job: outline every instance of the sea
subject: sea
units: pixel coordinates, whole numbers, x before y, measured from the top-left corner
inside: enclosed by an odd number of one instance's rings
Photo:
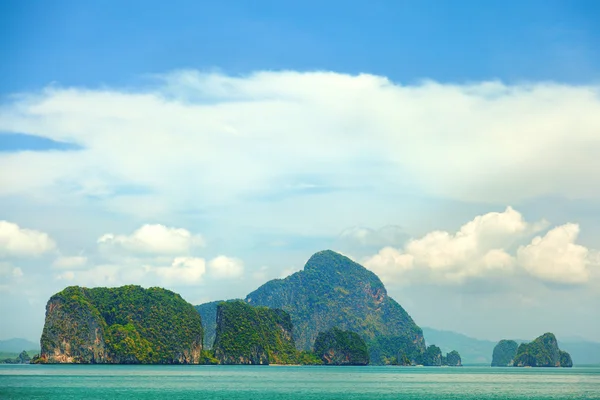
[[[433,400],[510,399],[544,400],[555,399],[600,399],[600,367],[548,368],[509,368],[471,367],[446,368],[434,367],[384,367],[254,366],[165,366],[91,365],[0,365],[0,399],[168,399],[220,400],[255,399],[267,400],[300,399],[322,400],[337,399],[429,399]]]

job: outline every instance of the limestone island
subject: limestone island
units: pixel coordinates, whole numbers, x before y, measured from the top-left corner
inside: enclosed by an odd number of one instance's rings
[[[546,333],[529,343],[521,343],[517,348],[517,343],[512,340],[501,340],[495,347],[493,353],[492,366],[515,367],[572,367],[573,363],[569,353],[559,349],[557,339],[553,333]]]
[[[375,274],[341,254],[326,249],[313,255],[302,270],[286,278],[269,281],[243,299],[207,303],[193,307],[178,294],[161,288],[144,288],[132,285],[115,288],[90,288],[71,286],[52,296],[47,303],[45,323],[41,339],[41,353],[31,361],[35,363],[145,364],[332,365],[394,365],[461,366],[461,356],[454,350],[443,356],[438,346],[426,346],[422,330],[399,304],[387,295],[386,288]]]

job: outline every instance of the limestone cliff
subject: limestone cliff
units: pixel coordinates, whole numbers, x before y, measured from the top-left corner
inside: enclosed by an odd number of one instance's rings
[[[216,316],[216,335],[213,348],[216,357],[221,364],[240,364],[257,365],[280,364],[293,364],[298,362],[298,356],[292,335],[292,326],[290,317],[285,311],[263,307],[254,307],[242,301],[231,301],[218,304]]]
[[[67,288],[51,297],[46,306],[46,318],[41,340],[41,353],[38,362],[47,363],[86,363],[99,364],[103,363],[146,364],[197,364],[201,358],[203,332],[200,316],[193,307],[177,294],[161,288],[144,289],[138,286],[126,286],[118,288],[85,288],[75,286]]]
[[[566,352],[562,351],[558,348],[558,343],[554,334],[550,333],[546,333],[529,343],[523,343],[518,347],[514,362],[514,366],[523,367],[572,367],[572,363],[570,355]]]
[[[493,352],[491,366],[506,367],[513,366],[515,356],[517,352],[518,346],[517,342],[513,340],[502,340],[494,347]]]

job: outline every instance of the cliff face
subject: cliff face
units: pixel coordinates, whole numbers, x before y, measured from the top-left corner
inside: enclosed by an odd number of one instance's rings
[[[104,338],[104,333],[106,325],[97,311],[85,303],[81,304],[59,295],[55,295],[47,302],[45,323],[41,340],[41,359],[50,363],[101,363],[108,362],[106,344]],[[61,293],[69,291],[67,289]]]
[[[292,325],[290,317],[287,313],[281,310],[264,307],[254,307],[242,301],[221,302],[217,307],[216,318],[216,335],[213,348],[217,359],[222,364],[249,364],[253,365],[282,364],[293,364],[297,362],[297,353],[292,335]]]
[[[200,305],[194,306],[201,316],[204,332],[203,345],[204,349],[212,349],[215,340],[216,330],[216,317],[217,305],[223,301],[212,301],[214,302],[205,303]]]
[[[518,347],[514,362],[514,366],[522,367],[526,366],[533,367],[571,367],[572,363],[570,355],[566,352],[560,351],[556,337],[551,333],[546,333],[529,343],[523,343]]]
[[[426,351],[420,356],[416,358],[416,363],[426,366],[442,366],[442,353],[440,347],[433,345],[429,345],[431,346],[427,346]]]
[[[51,297],[46,306],[46,318],[41,340],[41,352],[39,362],[52,363],[65,363],[192,364],[199,363],[202,347],[202,338],[203,334],[200,316],[192,306],[175,293],[159,288],[144,289],[138,286],[126,286],[118,288],[98,288],[90,289],[73,286],[67,288]]]
[[[314,354],[321,359],[324,365],[365,365],[369,364],[369,356],[367,346],[365,342],[357,333],[348,331],[343,331],[337,328],[333,328],[325,332],[320,332],[317,336],[314,346]]]
[[[559,350],[559,362],[561,367],[571,367],[573,366],[573,362],[571,357],[569,353],[565,351]]]
[[[362,266],[337,253],[328,250],[314,254],[305,265],[304,269],[284,279],[277,279],[268,282],[246,297],[246,301],[250,304],[282,309],[290,314],[294,328],[294,336],[298,349],[310,350],[319,332],[324,332],[334,327],[358,333],[367,343],[369,349],[371,363],[378,364],[386,363],[388,359],[396,358],[400,350],[411,358],[423,352],[425,347],[422,331],[403,308],[388,295],[384,286],[376,275]]]
[[[502,340],[494,347],[491,366],[507,367],[513,365],[515,357],[517,353],[518,345],[516,341],[512,340]]]

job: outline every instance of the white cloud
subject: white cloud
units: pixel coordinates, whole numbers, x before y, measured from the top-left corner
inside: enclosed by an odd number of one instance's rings
[[[35,230],[25,229],[20,227],[16,224],[6,221],[0,221],[0,257],[18,257],[37,256],[52,251],[56,248],[56,244],[48,234]]]
[[[206,271],[206,264],[204,259],[191,257],[177,257],[169,267],[159,267],[154,269],[154,272],[161,278],[165,279],[167,283],[171,284],[188,285],[192,285],[200,282]]]
[[[588,267],[592,262],[590,251],[585,247],[575,243],[580,230],[578,225],[570,223],[552,229],[543,236],[535,237],[529,245],[520,247],[518,251],[518,262],[532,275],[541,279],[562,284],[575,284],[587,282],[590,276]]]
[[[508,206],[504,212],[491,212],[477,217],[465,224],[455,233],[440,231],[434,231],[419,239],[411,239],[402,250],[390,247],[384,248],[376,254],[366,259],[365,266],[379,275],[384,281],[397,283],[415,280],[451,284],[460,284],[471,278],[490,276],[495,276],[512,272],[516,265],[516,259],[505,250],[524,237],[544,227],[545,222],[533,224],[527,223],[520,213]]]
[[[131,214],[148,209],[159,211],[220,205],[243,200],[246,196],[279,193],[294,187],[301,191],[315,188],[368,186],[373,190],[385,192],[397,187],[418,189],[430,195],[462,200],[512,203],[537,196],[558,195],[574,198],[600,199],[600,157],[600,104],[599,87],[546,83],[510,85],[492,81],[461,85],[427,82],[404,86],[374,75],[352,76],[334,73],[261,72],[242,77],[181,71],[165,75],[158,87],[138,92],[115,89],[52,88],[22,96],[0,107],[0,131],[27,133],[80,144],[85,150],[74,152],[25,152],[0,154],[0,170],[12,172],[0,175],[0,194],[100,197],[106,205]],[[122,198],[120,189],[131,186],[153,194],[153,204]]]
[[[128,252],[146,254],[187,254],[195,247],[200,247],[204,245],[204,239],[199,235],[193,235],[187,230],[179,228],[173,228],[158,224],[145,224],[130,235],[117,235],[110,233],[104,235],[98,239],[99,245],[107,251],[124,250]]]
[[[60,256],[53,262],[52,267],[60,269],[69,269],[80,268],[85,266],[87,262],[87,257],[83,256]]]
[[[218,256],[210,261],[208,266],[210,270],[211,276],[216,277],[214,278],[231,279],[238,278],[242,276],[244,272],[244,265],[242,261],[236,258],[232,258],[224,256]]]
[[[128,284],[137,284],[145,286],[180,287],[202,284],[208,269],[212,278],[219,279],[237,278],[243,275],[244,267],[242,260],[223,256],[216,257],[208,263],[203,258],[183,256],[172,258],[160,257],[151,259],[143,258],[122,258],[118,264],[100,264],[85,268],[77,266],[72,269],[65,270],[55,275],[55,279],[67,281],[71,284],[94,286],[118,286]]]

